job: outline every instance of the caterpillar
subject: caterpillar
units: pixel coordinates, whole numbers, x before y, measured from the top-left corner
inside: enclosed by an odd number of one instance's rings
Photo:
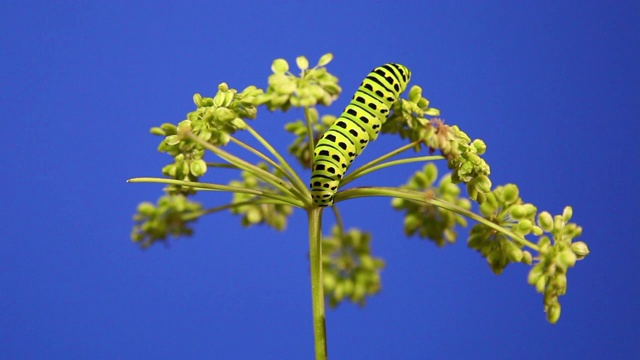
[[[314,150],[312,173],[310,184],[312,199],[317,206],[324,207],[332,204],[340,182],[344,174],[355,158],[362,152],[369,142],[376,139],[381,128],[388,116],[392,105],[405,89],[411,77],[411,73],[405,66],[394,63],[388,63],[372,70],[363,81],[350,102],[341,115],[319,140]]]

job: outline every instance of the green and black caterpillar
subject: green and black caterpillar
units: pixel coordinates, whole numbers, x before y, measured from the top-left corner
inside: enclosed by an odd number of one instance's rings
[[[322,207],[332,205],[336,191],[344,174],[356,156],[360,154],[369,142],[376,139],[381,128],[388,116],[391,107],[405,89],[410,79],[411,73],[404,65],[389,63],[376,68],[365,78],[342,114],[326,132],[318,142],[314,150],[313,167],[310,186],[313,200],[315,204]]]

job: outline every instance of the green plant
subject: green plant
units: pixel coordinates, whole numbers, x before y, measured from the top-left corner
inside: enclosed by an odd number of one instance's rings
[[[473,140],[456,126],[450,126],[437,118],[439,111],[431,106],[418,86],[409,87],[408,99],[393,97],[389,103],[390,115],[381,118],[381,133],[396,134],[408,143],[331,180],[339,186],[328,201],[314,200],[307,183],[269,143],[249,125],[261,106],[273,111],[300,107],[304,112],[304,119],[287,123],[284,128],[294,136],[289,152],[306,169],[321,161],[331,165],[351,163],[352,158],[343,157],[333,161],[314,151],[317,141],[339,118],[329,115],[320,117],[317,106],[330,106],[341,92],[337,78],[328,72],[326,66],[332,59],[332,54],[325,54],[313,68],[305,57],[295,59],[301,74],[290,73],[288,63],[282,59],[274,60],[266,91],[251,85],[240,92],[222,83],[214,97],[194,96],[195,110],[177,125],[166,123],[151,129],[151,133],[163,137],[157,150],[172,156],[173,162],[162,169],[165,178],[133,178],[129,182],[166,183],[165,193],[156,204],[145,202],[140,204],[134,217],[135,223],[131,236],[134,241],[144,248],[172,237],[192,234],[192,223],[203,216],[225,210],[240,216],[242,226],[263,224],[283,231],[286,227],[288,217],[296,207],[308,213],[314,325],[317,359],[326,359],[325,296],[333,308],[346,300],[362,305],[381,288],[380,274],[385,262],[371,253],[371,235],[357,228],[346,230],[338,210],[341,202],[360,197],[381,196],[392,198],[392,207],[405,213],[404,228],[406,235],[428,239],[441,246],[453,243],[457,237],[459,228],[467,226],[467,218],[474,221],[467,244],[485,257],[492,271],[499,275],[509,263],[521,263],[532,267],[527,281],[543,294],[544,309],[549,322],[556,323],[560,315],[559,297],[566,292],[568,269],[589,253],[587,244],[574,240],[581,235],[582,227],[570,222],[573,210],[567,206],[562,214],[554,216],[522,200],[516,185],[509,184],[492,188],[489,165],[481,158],[487,148],[482,140]],[[407,163],[426,163],[403,187],[344,187],[354,180],[384,168]],[[199,191],[224,191],[234,193],[228,204],[207,208],[189,198]],[[241,180],[234,180],[227,185],[201,181],[203,175],[218,168],[229,168],[241,171]],[[331,208],[337,220],[330,235],[321,236],[322,211],[333,202]],[[225,149],[230,142],[261,158],[261,163],[250,163]],[[238,132],[246,132],[265,148],[260,151],[237,138]],[[429,155],[390,159],[410,150],[419,151],[426,148]],[[439,178],[434,161],[445,161],[451,172]],[[203,159],[208,150],[224,162],[210,162]],[[465,184],[468,198],[462,197],[459,184]],[[472,201],[478,204],[477,211],[472,211]],[[353,130],[357,123],[347,125]]]

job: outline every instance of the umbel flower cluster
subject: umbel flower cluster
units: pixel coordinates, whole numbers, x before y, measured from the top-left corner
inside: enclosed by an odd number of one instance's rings
[[[473,221],[467,240],[468,246],[483,256],[494,273],[499,274],[512,262],[531,267],[527,282],[543,295],[543,305],[549,322],[556,323],[560,315],[559,297],[567,292],[567,271],[590,253],[587,244],[578,240],[583,229],[570,221],[573,215],[571,207],[554,216],[521,199],[517,185],[492,186],[489,166],[482,157],[488,148],[482,140],[471,138],[457,126],[450,126],[439,118],[440,111],[430,105],[419,85],[408,87],[408,98],[398,98],[380,132],[405,139],[406,144],[355,169],[349,169],[341,181],[332,207],[336,223],[322,240],[322,281],[325,296],[334,307],[347,300],[363,306],[368,298],[382,289],[381,277],[384,261],[371,253],[373,234],[357,228],[345,229],[339,212],[340,202],[363,196],[389,196],[393,208],[404,213],[404,234],[430,240],[440,247],[454,243],[469,220]],[[242,226],[264,225],[282,231],[286,229],[288,217],[298,208],[308,212],[317,211],[306,181],[313,163],[313,149],[318,140],[336,121],[336,114],[319,114],[319,106],[329,107],[341,92],[338,80],[326,67],[332,59],[332,54],[325,54],[313,68],[305,57],[296,58],[299,74],[292,73],[288,62],[280,58],[273,62],[266,89],[250,85],[240,92],[221,82],[213,98],[195,94],[193,100],[196,108],[177,124],[166,123],[151,129],[151,133],[160,137],[158,151],[169,156],[170,162],[160,170],[165,178],[135,178],[130,182],[153,182],[166,184],[163,194],[156,203],[144,202],[138,206],[131,238],[143,248],[174,238],[193,235],[193,224],[203,216],[227,210],[239,217]],[[287,151],[305,173],[302,177],[276,149],[249,124],[257,119],[260,107],[273,111],[302,110],[305,119],[295,119],[282,126],[293,137]],[[422,167],[400,187],[346,187],[350,182],[382,169],[409,163],[419,163]],[[194,194],[205,191],[232,192],[229,202],[208,207],[193,199]],[[225,184],[203,181],[207,174],[225,170],[238,172],[237,179]],[[231,149],[242,149],[259,158],[259,162],[250,162],[234,154]],[[241,141],[240,134],[250,137],[262,146],[262,150]],[[428,155],[397,157],[411,150],[426,151]],[[442,161],[450,172],[440,176],[435,161]]]

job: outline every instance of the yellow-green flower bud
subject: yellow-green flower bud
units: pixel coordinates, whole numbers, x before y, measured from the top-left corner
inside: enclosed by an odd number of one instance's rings
[[[511,217],[517,220],[519,220],[525,218],[527,214],[526,211],[525,207],[522,205],[515,205],[510,208],[510,213]]]
[[[510,245],[508,251],[508,257],[511,262],[519,262],[522,260],[523,256],[523,251],[514,244],[510,242],[509,243]]]
[[[167,145],[175,145],[179,143],[180,143],[180,139],[178,135],[170,135],[165,138],[164,141]]]
[[[578,260],[582,259],[588,255],[590,251],[586,243],[585,243],[581,241],[578,241],[571,244],[571,248],[572,252],[576,255]]]
[[[322,55],[318,62],[318,66],[320,67],[325,66],[330,62],[331,62],[333,58],[333,54],[331,53],[327,53],[327,54]]]
[[[261,222],[262,220],[262,215],[259,209],[255,207],[251,207],[246,213],[246,218],[250,225],[251,224],[256,224]]]
[[[542,212],[538,214],[538,224],[541,228],[547,232],[551,232],[553,229],[553,219],[550,213],[545,211]]]
[[[533,226],[532,222],[531,221],[527,219],[523,219],[518,222],[517,227],[518,231],[523,234],[528,234],[531,230]]]
[[[565,223],[563,217],[560,215],[556,215],[554,218],[554,228],[558,231],[563,229]]]
[[[193,99],[194,103],[197,107],[202,107],[202,96],[198,93],[197,93],[193,95]]]
[[[137,212],[138,212],[144,215],[149,216],[153,214],[155,210],[155,206],[150,202],[143,202],[138,205]]]
[[[334,289],[336,285],[336,278],[334,274],[330,272],[325,271],[323,274],[323,283],[325,291],[329,291]]]
[[[205,161],[201,159],[197,159],[199,160],[195,160],[191,161],[190,166],[190,173],[195,176],[198,177],[202,176],[206,173],[207,169],[207,167]]]
[[[213,106],[220,107],[224,105],[226,93],[221,91],[218,91],[213,99],[213,103],[215,105]]]
[[[285,59],[280,58],[273,61],[271,68],[272,71],[277,74],[282,74],[286,73],[289,69],[289,65]]]
[[[153,127],[150,129],[150,133],[154,135],[165,136],[166,136],[165,132],[159,127]]]
[[[536,289],[539,293],[543,293],[546,286],[547,281],[547,277],[545,276],[540,276],[537,280],[535,284]]]
[[[557,290],[557,295],[562,295],[566,294],[567,286],[567,278],[566,274],[558,274],[557,276],[553,278],[553,284]]]
[[[562,214],[565,223],[569,222],[573,214],[573,211],[571,206],[566,206],[563,211],[563,216]]]
[[[472,143],[472,145],[475,149],[477,154],[479,154],[481,155],[485,153],[487,148],[487,147],[483,140],[479,139],[475,139]]]
[[[304,56],[298,56],[296,59],[296,63],[299,69],[303,71],[307,70],[309,68],[309,64],[308,59]]]
[[[560,304],[556,302],[548,307],[547,312],[547,319],[551,324],[555,324],[559,320],[561,312],[561,308]]]
[[[413,103],[418,103],[418,102],[422,97],[422,88],[414,85],[415,86],[412,86],[409,92],[409,101]]]
[[[561,251],[559,258],[559,265],[563,266],[565,269],[574,266],[577,259],[577,258],[576,254],[572,251],[568,249]]]
[[[503,191],[500,195],[502,201],[506,204],[511,204],[517,201],[519,197],[519,191],[517,186],[513,184],[508,184],[503,187]]]

